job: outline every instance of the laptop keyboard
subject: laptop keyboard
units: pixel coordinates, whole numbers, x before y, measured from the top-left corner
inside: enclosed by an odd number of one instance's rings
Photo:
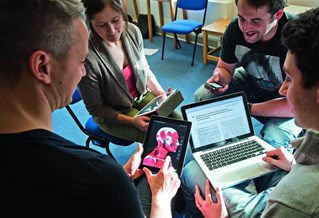
[[[242,143],[237,144],[234,146],[232,146],[214,151],[209,152],[200,156],[209,169],[210,170],[212,170],[218,168],[244,160],[250,158],[260,155],[265,153],[266,151],[259,143],[254,140],[250,140]]]

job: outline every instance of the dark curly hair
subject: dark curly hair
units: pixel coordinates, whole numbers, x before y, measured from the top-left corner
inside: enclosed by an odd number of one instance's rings
[[[277,10],[283,9],[286,5],[286,0],[243,0],[245,1],[250,5],[254,7],[259,8],[266,5],[269,7],[269,13],[272,15],[276,14],[279,11]],[[239,0],[235,0],[236,5],[237,5]]]
[[[288,49],[288,51],[295,55],[296,59],[296,65],[301,72],[304,85],[304,88],[309,88],[318,82],[319,78],[319,13],[319,6],[303,13],[299,15],[299,17],[290,21],[286,24],[282,30],[282,42],[284,46]]]

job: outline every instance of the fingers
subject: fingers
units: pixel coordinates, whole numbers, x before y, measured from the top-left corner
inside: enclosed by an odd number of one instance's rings
[[[221,189],[218,187],[215,188],[215,189],[217,200],[217,202],[221,202],[219,203],[223,202],[223,198]]]
[[[148,181],[153,175],[153,174],[148,168],[144,167],[143,170],[147,178]]]
[[[197,207],[200,211],[203,204],[204,204],[204,200],[201,195],[200,192],[199,186],[196,184],[195,187],[195,195],[194,193],[196,207]]]
[[[137,143],[137,145],[138,145],[136,150],[135,153],[142,155],[143,151],[143,145],[142,147],[141,143]]]
[[[205,195],[205,198],[208,203],[213,203],[213,201],[211,197],[210,183],[208,179],[206,179]]]
[[[165,159],[164,163],[161,169],[161,171],[167,171],[171,166],[171,157],[169,156],[168,155]]]

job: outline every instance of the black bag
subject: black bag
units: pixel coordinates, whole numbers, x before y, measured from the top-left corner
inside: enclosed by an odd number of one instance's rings
[[[147,14],[140,14],[138,20],[137,26],[138,26],[141,32],[144,39],[145,39],[149,38],[148,27],[148,23]],[[156,33],[156,25],[155,20],[153,15],[151,15],[152,25],[152,32],[154,36]]]
[[[127,15],[128,21],[128,22],[133,23],[133,18],[129,15]]]

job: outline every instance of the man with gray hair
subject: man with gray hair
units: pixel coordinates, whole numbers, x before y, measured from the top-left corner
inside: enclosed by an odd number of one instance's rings
[[[123,167],[118,164],[111,158],[92,149],[77,145],[52,132],[52,112],[56,109],[62,108],[70,102],[77,84],[86,73],[83,63],[88,53],[88,32],[85,22],[85,9],[80,0],[25,0],[17,2],[10,0],[0,0],[0,58],[0,167],[1,177],[0,194],[2,201],[0,208],[2,213],[12,216],[19,214],[37,216],[45,216],[43,209],[50,215],[87,215],[91,217],[145,217],[134,181],[145,173],[152,194],[151,209],[151,217],[171,217],[170,203],[180,185],[180,181],[168,158],[158,174],[154,175],[147,169],[137,169],[141,161],[142,146],[138,144],[138,149]]]

